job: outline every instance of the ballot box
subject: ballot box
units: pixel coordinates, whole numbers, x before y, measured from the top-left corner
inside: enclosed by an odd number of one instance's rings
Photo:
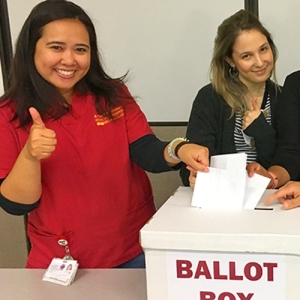
[[[145,252],[146,262],[147,290],[148,300],[300,300],[300,208],[287,211],[283,210],[279,202],[266,207],[261,201],[255,210],[232,210],[225,211],[211,210],[191,207],[192,191],[189,187],[180,187],[166,202],[141,230],[140,235],[141,244]]]

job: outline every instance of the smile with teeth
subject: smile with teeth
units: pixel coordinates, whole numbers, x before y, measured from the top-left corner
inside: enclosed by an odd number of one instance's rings
[[[70,71],[58,69],[55,69],[57,73],[67,76],[69,76],[75,73],[75,71],[74,70]]]

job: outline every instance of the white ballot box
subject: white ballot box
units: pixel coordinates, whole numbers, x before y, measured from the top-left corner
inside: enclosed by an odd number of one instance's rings
[[[216,211],[191,207],[192,191],[189,187],[180,187],[166,202],[140,232],[141,244],[145,252],[146,260],[147,290],[148,300],[300,300],[300,208],[287,211],[282,209],[281,204],[277,203],[267,206],[260,202],[255,210],[248,210]]]

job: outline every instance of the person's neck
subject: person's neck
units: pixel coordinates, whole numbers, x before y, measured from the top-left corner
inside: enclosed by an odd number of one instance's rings
[[[263,97],[265,90],[265,82],[262,83],[250,85],[247,86],[248,90],[248,91],[247,95],[251,98],[254,98]]]
[[[248,83],[247,87],[248,91],[246,95],[248,109],[252,110],[253,108],[253,101],[255,101],[258,107],[261,108],[264,96],[265,90],[265,82],[262,83],[250,85]]]
[[[71,89],[67,90],[60,90],[60,92],[64,97],[69,104],[71,104],[72,98],[73,98],[74,90],[75,89]]]

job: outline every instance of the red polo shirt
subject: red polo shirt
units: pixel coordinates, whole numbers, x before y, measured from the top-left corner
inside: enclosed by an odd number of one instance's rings
[[[143,113],[135,102],[122,107],[116,107],[113,112],[114,122],[96,113],[93,96],[87,95],[83,96],[74,95],[71,105],[71,111],[60,119],[45,121],[46,127],[55,131],[57,139],[57,147],[50,157],[41,161],[42,171],[42,194],[38,208],[31,212],[28,219],[28,234],[32,245],[27,264],[28,268],[47,268],[52,258],[58,257],[62,258],[65,254],[65,249],[57,243],[60,236],[65,236],[68,240],[71,255],[77,260],[82,268],[102,268],[113,267],[129,260],[139,254],[142,250],[139,244],[139,230],[155,212],[151,187],[146,173],[131,160],[129,154],[129,144],[143,136],[152,132]],[[9,173],[28,137],[29,125],[25,128],[16,128],[16,122],[9,122],[13,113],[11,106],[2,104],[0,108],[0,140],[5,144],[0,149],[0,178],[4,178]]]

